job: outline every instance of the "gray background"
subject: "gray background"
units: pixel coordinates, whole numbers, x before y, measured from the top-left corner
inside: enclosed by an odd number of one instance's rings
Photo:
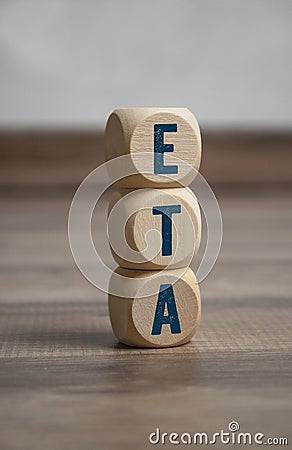
[[[292,1],[257,0],[249,1],[235,0],[213,1],[162,0],[72,1],[8,0],[0,2],[0,127],[50,127],[63,126],[86,127],[103,126],[109,112],[117,106],[188,106],[196,115],[203,126],[250,128],[286,128],[292,125],[292,96],[291,91],[292,69]]]

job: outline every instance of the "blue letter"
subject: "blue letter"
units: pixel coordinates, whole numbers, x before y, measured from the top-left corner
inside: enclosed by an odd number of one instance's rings
[[[163,136],[164,132],[177,132],[177,124],[155,124],[154,127],[154,174],[178,174],[178,165],[166,166],[164,164],[164,152],[173,152],[174,148],[173,144],[164,144]]]
[[[181,205],[170,205],[168,206],[155,206],[152,211],[153,215],[157,215],[162,214],[162,256],[167,256],[172,255],[172,214],[177,213],[181,213]]]
[[[173,289],[171,284],[161,284],[157,303],[156,308],[152,331],[151,335],[157,335],[161,334],[162,326],[165,324],[170,325],[171,333],[173,334],[177,334],[181,333],[181,330],[175,301]],[[164,315],[165,310],[165,305],[167,307],[168,316]]]

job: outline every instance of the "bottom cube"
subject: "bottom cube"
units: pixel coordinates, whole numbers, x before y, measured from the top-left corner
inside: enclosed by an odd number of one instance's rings
[[[109,288],[109,311],[112,327],[115,335],[124,344],[137,347],[169,347],[181,345],[189,341],[198,328],[201,316],[201,302],[199,288],[194,273],[190,268],[159,271],[150,271],[132,270],[119,268],[113,273]]]

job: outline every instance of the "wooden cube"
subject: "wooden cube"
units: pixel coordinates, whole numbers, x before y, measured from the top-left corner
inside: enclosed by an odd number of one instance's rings
[[[126,165],[129,170],[135,168],[138,174],[125,177],[116,183],[121,187],[128,188],[155,187],[180,187],[189,185],[199,169],[201,157],[201,141],[200,130],[196,119],[187,108],[121,108],[114,111],[110,116],[107,122],[105,135],[106,145],[106,159],[110,160],[119,156],[130,155]],[[149,159],[137,162],[134,155],[141,153],[149,153]],[[109,169],[110,176],[114,179],[115,174]],[[175,162],[171,160],[171,156],[178,158]],[[190,166],[196,170],[189,171]],[[146,168],[148,173],[142,173]],[[186,168],[185,164],[191,165]]]
[[[199,249],[201,237],[201,218],[199,205],[193,192],[188,188],[156,189],[147,188],[134,190],[124,189],[117,189],[113,193],[109,207],[108,234],[113,256],[117,263],[123,268],[147,270],[157,270],[165,268],[179,268],[188,266]]]
[[[110,319],[114,333],[120,342],[131,346],[140,347],[169,347],[181,345],[189,341],[199,327],[201,315],[201,304],[199,288],[193,271],[189,268],[173,270],[151,271],[130,270],[118,268],[113,275],[110,284],[110,292],[117,292],[130,297],[125,297],[109,294],[108,298]],[[127,278],[119,278],[120,275]]]

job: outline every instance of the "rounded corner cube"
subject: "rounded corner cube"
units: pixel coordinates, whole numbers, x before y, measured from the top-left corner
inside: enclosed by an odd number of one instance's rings
[[[199,327],[201,316],[201,301],[199,287],[193,272],[189,267],[182,270],[149,271],[131,270],[119,268],[113,273],[110,285],[110,293],[108,297],[109,312],[112,327],[115,335],[119,341],[129,346],[154,348],[178,346],[187,343],[194,335]]]
[[[198,251],[201,240],[201,217],[200,208],[195,194],[188,188],[155,189],[151,188],[135,189],[116,188],[112,194],[108,210],[108,234],[111,251],[116,262],[122,267],[130,269],[151,270],[160,270],[165,268],[174,269],[188,266]]]
[[[118,186],[126,188],[165,187],[184,187],[189,185],[195,177],[199,169],[201,160],[201,137],[199,125],[193,114],[186,108],[123,108],[114,110],[107,121],[105,134],[106,156],[107,161],[123,156],[128,155],[127,159],[116,169],[109,167],[109,176],[115,180],[122,176],[117,182]],[[122,166],[125,173],[117,173]]]

